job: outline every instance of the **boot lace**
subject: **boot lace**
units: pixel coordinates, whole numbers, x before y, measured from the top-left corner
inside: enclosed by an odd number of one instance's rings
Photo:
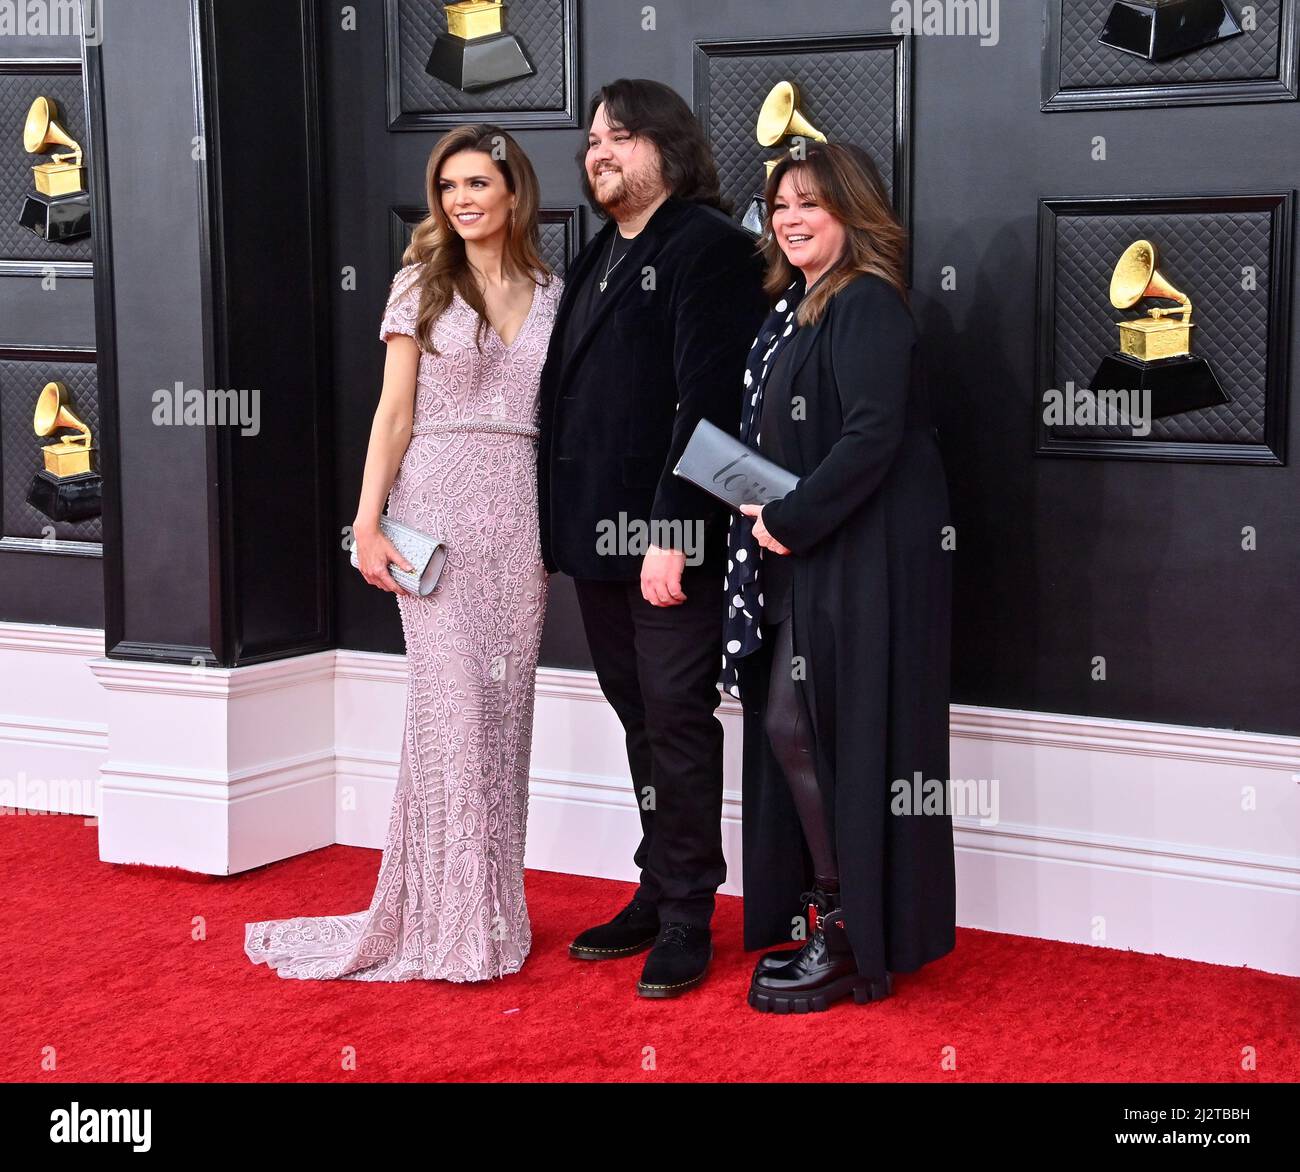
[[[658,942],[661,945],[681,947],[686,947],[689,926],[683,923],[670,923],[661,930]]]

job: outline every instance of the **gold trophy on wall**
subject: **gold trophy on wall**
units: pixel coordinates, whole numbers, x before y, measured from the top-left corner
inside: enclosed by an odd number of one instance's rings
[[[1159,251],[1154,243],[1142,238],[1127,247],[1114,268],[1110,284],[1110,301],[1118,309],[1131,309],[1149,297],[1177,301],[1177,307],[1152,307],[1146,317],[1118,322],[1120,350],[1105,357],[1094,377],[1092,390],[1150,390],[1153,419],[1217,405],[1230,401],[1206,360],[1191,353],[1192,305],[1190,297],[1171,283],[1159,269]]]
[[[33,170],[37,194],[26,197],[19,224],[50,243],[66,243],[89,236],[91,228],[90,201],[85,189],[85,171],[82,148],[59,122],[59,108],[54,99],[39,96],[31,105],[25,123],[23,138],[25,150],[30,154],[42,154],[58,146],[71,148],[68,152],[52,154],[50,161],[34,165]]]
[[[437,36],[425,70],[428,74],[466,92],[473,92],[532,75],[536,72],[516,37],[504,29],[504,4],[499,0],[461,0],[444,5],[449,30]]]
[[[781,81],[774,86],[765,99],[758,115],[756,132],[758,144],[765,147],[773,147],[788,138],[800,137],[826,143],[826,136],[814,127],[801,111],[798,91],[793,82]],[[742,221],[742,227],[755,236],[761,235],[766,219],[765,187],[752,197]],[[766,181],[780,160],[778,156],[764,160]]]
[[[61,430],[71,429],[79,433],[43,447],[44,467],[36,473],[27,497],[27,502],[53,521],[62,522],[85,520],[99,515],[102,507],[102,479],[96,468],[96,451],[91,430],[69,405],[69,390],[64,382],[52,381],[45,385],[39,395],[34,416],[34,432],[39,437],[46,438]]]

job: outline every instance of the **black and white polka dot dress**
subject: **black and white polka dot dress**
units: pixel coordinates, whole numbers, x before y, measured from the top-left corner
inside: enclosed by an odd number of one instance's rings
[[[724,630],[723,686],[731,696],[741,697],[737,661],[758,649],[762,642],[761,626],[764,602],[761,583],[762,549],[753,536],[753,518],[733,512],[729,527],[727,572],[724,586],[729,601]],[[764,388],[778,356],[799,329],[794,317],[804,294],[804,279],[800,274],[788,287],[760,328],[747,359],[744,383],[747,393],[743,402],[739,437],[748,447],[758,450]]]

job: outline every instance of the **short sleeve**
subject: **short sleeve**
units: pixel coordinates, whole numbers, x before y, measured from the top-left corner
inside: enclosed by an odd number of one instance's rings
[[[391,334],[402,334],[415,338],[420,296],[420,286],[416,275],[419,266],[408,266],[397,273],[392,283],[389,297],[382,320],[380,332],[380,340],[386,342]]]

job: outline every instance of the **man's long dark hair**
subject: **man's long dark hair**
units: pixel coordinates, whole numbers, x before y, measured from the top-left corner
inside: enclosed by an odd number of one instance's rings
[[[684,200],[715,207],[731,215],[733,204],[722,196],[716,164],[703,129],[683,98],[669,86],[654,80],[622,78],[603,86],[589,101],[586,125],[589,129],[602,102],[606,104],[606,118],[610,125],[625,128],[634,135],[644,135],[655,144],[661,157],[664,186],[674,195]],[[576,155],[585,196],[597,215],[608,219],[608,214],[597,200],[588,180],[585,163],[587,147],[585,138]]]

